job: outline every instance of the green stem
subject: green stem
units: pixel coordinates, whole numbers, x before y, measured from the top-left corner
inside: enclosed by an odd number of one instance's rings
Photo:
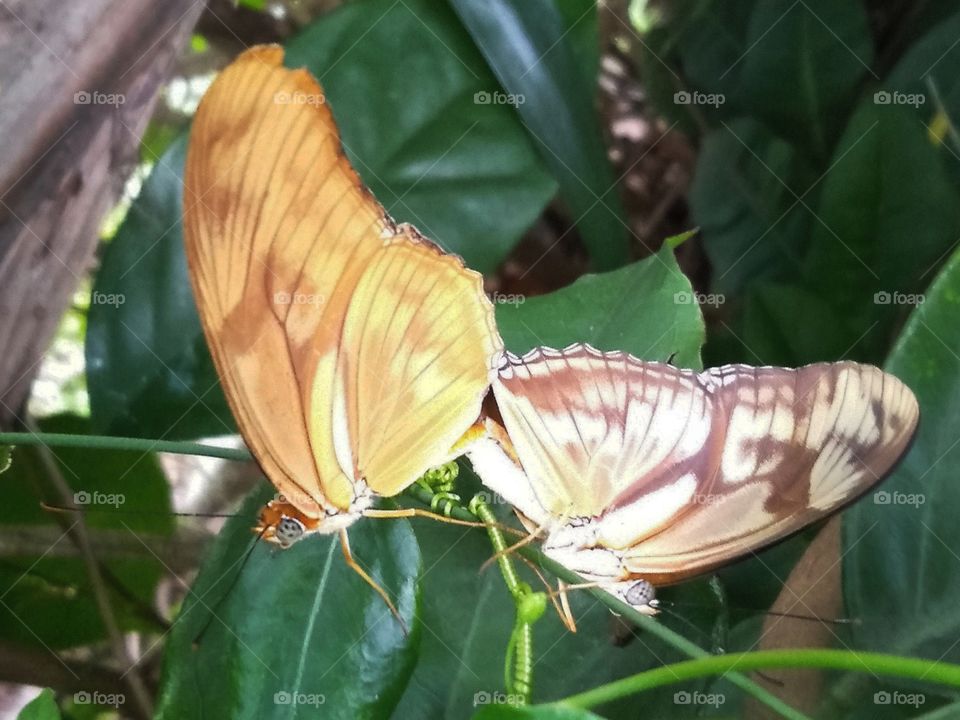
[[[864,672],[939,683],[960,688],[960,665],[877,653],[819,649],[796,649],[725,654],[692,660],[664,666],[615,681],[557,701],[554,705],[587,709],[654,688],[689,680],[741,671],[775,668],[810,668]]]
[[[236,461],[248,461],[253,458],[247,448],[226,448],[191,442],[170,441],[123,437],[55,433],[4,432],[0,434],[0,445],[21,446],[74,447],[91,449],[122,450],[206,456]]]

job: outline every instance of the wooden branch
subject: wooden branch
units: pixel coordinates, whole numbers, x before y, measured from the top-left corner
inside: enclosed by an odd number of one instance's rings
[[[0,427],[8,426],[20,411],[40,360],[79,281],[89,271],[104,214],[114,204],[137,159],[140,137],[150,116],[158,90],[187,40],[204,3],[193,0],[89,0],[69,4],[58,0],[3,0],[0,4],[0,218],[0,382]]]

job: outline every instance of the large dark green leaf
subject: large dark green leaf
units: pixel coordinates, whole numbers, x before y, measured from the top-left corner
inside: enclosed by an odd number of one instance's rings
[[[161,157],[106,252],[94,284],[86,338],[87,379],[95,433],[173,439],[234,433],[234,424],[221,390],[202,334],[186,272],[186,262],[182,244],[182,174],[186,141],[182,137]]]
[[[795,148],[777,137],[755,120],[744,119],[731,122],[707,134],[700,152],[690,198],[694,221],[701,229],[704,246],[712,265],[712,288],[715,292],[732,295],[743,291],[745,285],[761,279],[793,274],[813,218],[795,199],[806,192],[814,180],[812,172]]]
[[[499,88],[458,19],[445,4],[414,0],[407,2],[362,0],[317,21],[292,43],[286,60],[290,66],[305,65],[322,80],[341,128],[347,152],[376,196],[398,219],[413,222],[426,234],[460,255],[475,269],[490,270],[498,264],[555,191],[516,113],[509,106],[474,104],[474,94]],[[180,140],[160,160],[117,235],[107,248],[94,288],[86,347],[92,418],[98,432],[172,439],[229,433],[234,429],[202,336],[186,274],[180,218],[185,141]]]
[[[60,497],[54,490],[38,448],[24,447],[17,449],[13,464],[2,477],[4,502],[0,504],[0,528],[24,542],[29,538],[49,538],[49,545],[39,545],[34,555],[6,555],[0,565],[0,636],[4,640],[42,647],[67,648],[104,639],[105,632],[85,567],[64,530],[78,519],[68,514],[61,516],[66,525],[57,524],[53,515],[40,507],[41,500],[60,505]],[[102,563],[105,586],[121,630],[157,629],[151,611],[153,594],[165,567],[143,545],[154,547],[173,529],[167,483],[155,457],[141,452],[60,448],[52,451],[59,472],[75,494],[72,503],[85,507],[84,519],[96,547],[107,547],[98,556]],[[46,432],[87,433],[87,420],[68,416],[43,419],[39,428]]]
[[[497,322],[507,348],[516,353],[523,353],[536,346],[560,348],[576,342],[587,342],[602,350],[623,350],[643,359],[665,361],[672,357],[678,366],[696,368],[700,366],[699,350],[704,338],[703,318],[688,280],[678,268],[669,243],[655,255],[613,272],[584,276],[569,286],[548,295],[530,298],[518,304],[498,303]]]
[[[267,487],[250,497],[241,513],[227,523],[185,601],[167,645],[158,717],[182,719],[220,717],[288,720],[296,716],[354,719],[389,717],[411,674],[422,630],[416,618],[420,556],[415,538],[406,520],[364,520],[350,530],[352,551],[365,568],[389,592],[411,632],[407,636],[379,596],[344,563],[336,536],[313,536],[284,551],[258,543],[244,564],[244,554],[255,540],[249,529],[257,509],[272,495]]]
[[[937,150],[928,140],[926,130],[907,108],[874,104],[872,97],[865,99],[839,144],[831,170],[824,180],[805,273],[809,284],[836,309],[844,328],[852,357],[880,361],[890,345],[896,323],[904,317],[912,302],[910,296],[921,292],[933,276],[938,263],[960,235],[960,206],[955,190],[946,176]]]
[[[594,78],[583,71],[573,43],[576,27],[582,23],[595,28],[596,7],[593,2],[566,2],[566,18],[554,0],[492,0],[480,3],[469,0],[450,0],[507,93],[514,96],[516,109],[540,151],[544,162],[560,185],[561,192],[584,239],[596,269],[607,270],[618,266],[627,260],[627,230],[615,182],[608,162],[593,103],[584,100],[593,96]]]
[[[875,495],[854,506],[844,517],[844,582],[849,613],[860,621],[852,628],[859,647],[957,662],[960,654],[956,641],[960,628],[958,555],[960,528],[955,518],[960,502],[960,485],[956,480],[956,469],[960,460],[960,340],[960,255],[955,254],[927,293],[926,302],[913,313],[887,363],[887,369],[913,389],[920,403],[921,417],[919,432],[906,458]]]
[[[349,4],[316,22],[290,44],[286,64],[291,67],[306,65],[323,83],[343,135],[344,146],[365,182],[394,217],[410,222],[445,248],[462,255],[470,266],[482,272],[493,270],[557,189],[545,171],[512,106],[476,103],[477,93],[492,93],[500,88],[461,23],[446,3],[429,0],[363,0]]]

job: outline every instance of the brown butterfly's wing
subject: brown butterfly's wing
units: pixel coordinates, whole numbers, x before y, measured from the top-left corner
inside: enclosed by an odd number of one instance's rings
[[[481,275],[465,269],[459,258],[444,254],[420,237],[409,226],[399,226],[400,237],[376,257],[355,290],[346,321],[340,355],[346,410],[356,476],[364,478],[374,493],[389,496],[399,492],[430,468],[450,459],[453,446],[479,416],[481,404],[503,348],[494,323],[493,309],[483,292]]]
[[[847,362],[812,365],[798,369],[725,366],[699,374],[656,363],[646,363],[622,353],[601,353],[586,346],[574,346],[563,351],[536,350],[521,359],[512,356],[493,387],[508,433],[531,486],[544,507],[518,508],[531,518],[593,518],[597,546],[617,550],[630,573],[661,585],[710,570],[797,531],[861,495],[888,472],[906,449],[920,416],[914,395],[899,380],[873,367]]]
[[[278,47],[257,47],[246,52],[220,74],[202,101],[193,124],[185,174],[184,219],[187,256],[197,304],[206,337],[232,409],[246,441],[271,481],[307,516],[319,516],[322,505],[344,509],[353,493],[353,479],[342,471],[334,451],[331,413],[321,406],[333,393],[337,353],[346,309],[362,271],[384,244],[381,236],[388,226],[382,210],[365,190],[343,154],[334,122],[319,86],[306,71],[282,68],[283,51]],[[306,417],[315,425],[308,433]]]

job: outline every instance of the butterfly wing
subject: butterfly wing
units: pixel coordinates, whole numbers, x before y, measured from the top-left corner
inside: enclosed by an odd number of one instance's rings
[[[858,497],[887,473],[906,448],[918,421],[917,400],[901,382],[876,368],[852,363],[817,364],[796,370],[728,365],[700,374],[580,345],[561,351],[538,348],[522,358],[509,356],[493,389],[506,429],[532,493],[522,494],[491,477],[491,487],[511,501],[511,494],[526,500],[518,509],[536,522],[588,520],[593,528],[593,546],[617,551],[630,573],[661,584],[703,572],[778,540]]]
[[[285,70],[280,47],[256,47],[246,52],[222,72],[203,99],[194,121],[186,168],[184,208],[187,257],[200,316],[226,394],[245,439],[272,482],[307,517],[349,508],[362,478],[374,489],[392,494],[427,469],[443,444],[449,447],[479,413],[479,398],[488,384],[491,356],[500,344],[478,276],[431,247],[410,228],[396,226],[362,184],[343,153],[336,125],[320,87],[306,70]]]
[[[340,355],[345,408],[355,474],[363,478],[375,493],[388,496],[398,493],[428,469],[450,459],[452,447],[477,418],[503,347],[495,327],[492,307],[483,292],[481,275],[465,269],[459,258],[444,253],[420,237],[412,227],[400,225],[397,239],[375,258],[356,289],[346,321]]]

